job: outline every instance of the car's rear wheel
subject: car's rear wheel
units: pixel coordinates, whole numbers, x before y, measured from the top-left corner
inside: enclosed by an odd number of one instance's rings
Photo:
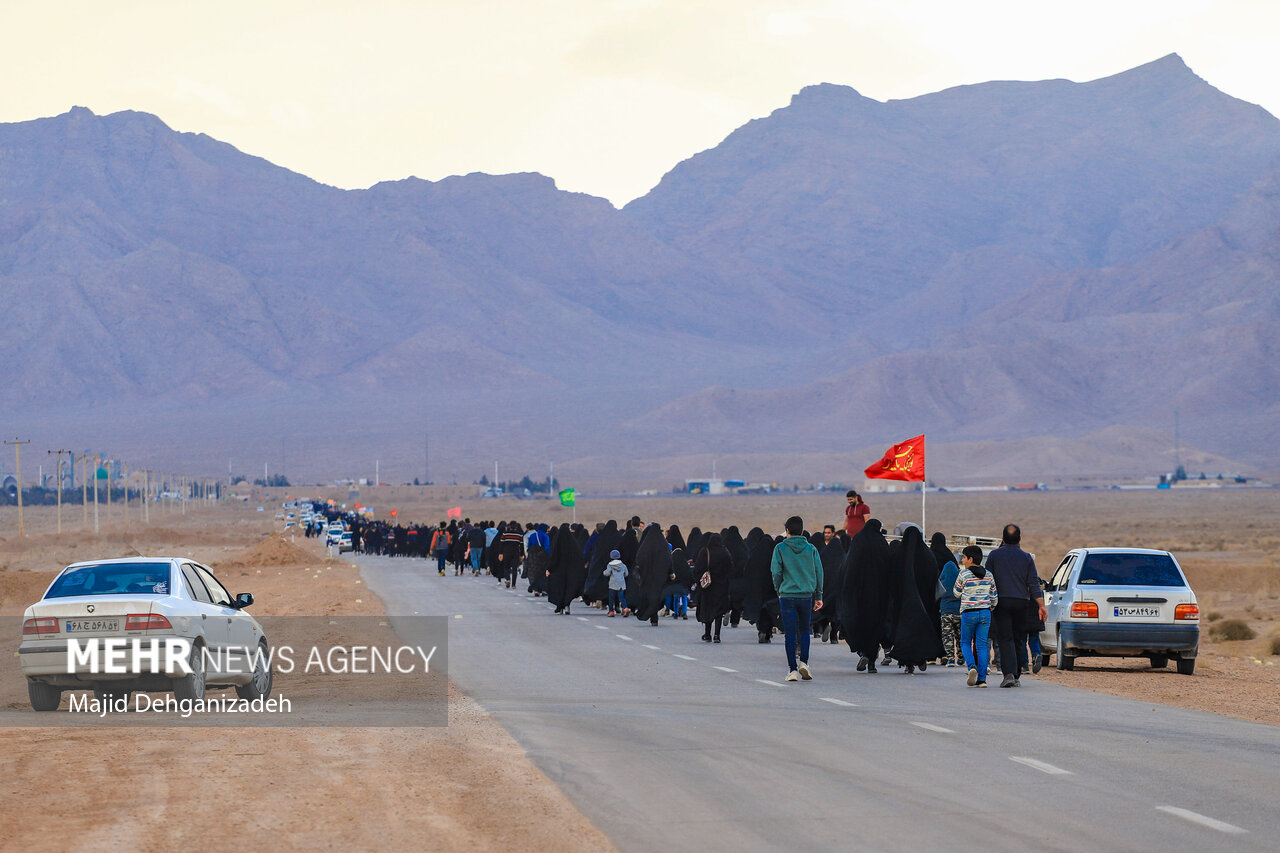
[[[1163,669],[1167,667],[1170,658],[1166,655],[1151,655],[1150,662],[1153,669]]]
[[[178,700],[188,700],[196,701],[204,698],[205,690],[205,674],[203,648],[200,642],[192,643],[192,649],[188,662],[190,666],[191,672],[180,678],[173,680],[173,693]]]
[[[1075,658],[1068,653],[1061,636],[1060,631],[1057,636],[1056,655],[1056,669],[1063,671],[1072,671],[1074,668]]]
[[[1191,675],[1194,673],[1196,658],[1179,658],[1177,661],[1177,673],[1184,675]]]
[[[28,680],[28,687],[30,703],[34,711],[53,711],[57,709],[60,703],[62,690],[57,687],[40,682]]]
[[[250,701],[269,696],[273,680],[273,672],[268,660],[268,646],[264,639],[259,645],[258,654],[255,660],[253,678],[248,684],[235,686],[235,690],[239,698]]]

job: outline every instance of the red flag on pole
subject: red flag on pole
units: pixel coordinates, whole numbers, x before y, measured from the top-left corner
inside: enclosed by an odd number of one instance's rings
[[[461,507],[455,507],[447,510],[446,513],[447,517],[452,518],[460,518],[462,514]]]
[[[915,482],[923,482],[925,478],[925,436],[921,435],[892,446],[886,451],[882,459],[865,470],[866,477],[874,479],[885,479]]]
[[[394,518],[398,516],[398,509],[394,509],[390,510],[389,515]]]

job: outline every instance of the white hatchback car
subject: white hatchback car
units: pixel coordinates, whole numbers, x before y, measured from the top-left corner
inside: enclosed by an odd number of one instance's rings
[[[241,593],[233,598],[207,567],[184,558],[134,558],[75,563],[58,574],[40,601],[28,607],[24,614],[22,642],[18,652],[32,707],[39,712],[57,709],[62,691],[92,689],[97,698],[126,697],[133,691],[172,691],[178,699],[202,699],[207,688],[234,687],[241,698],[251,700],[269,696],[272,680],[269,647],[261,625],[244,610],[254,602],[251,593]],[[82,661],[68,667],[70,640],[105,642],[131,641],[157,639],[162,645],[174,638],[183,638],[190,646],[187,672],[172,668],[159,673],[154,666],[111,674]]]
[[[1154,668],[1165,668],[1171,658],[1176,660],[1178,673],[1190,675],[1194,672],[1199,636],[1199,610],[1196,598],[1174,556],[1165,551],[1130,548],[1089,548],[1072,550],[1064,558],[1045,587],[1046,620],[1041,638],[1043,666],[1048,664],[1051,653],[1057,655],[1057,669],[1072,670],[1077,656],[1147,657]]]

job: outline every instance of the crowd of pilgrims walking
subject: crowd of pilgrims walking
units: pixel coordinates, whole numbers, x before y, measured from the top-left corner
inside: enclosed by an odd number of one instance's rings
[[[852,492],[844,526],[827,525],[815,534],[796,527],[796,536],[774,536],[755,526],[743,537],[736,525],[712,532],[693,527],[687,535],[676,525],[643,524],[639,517],[596,524],[592,531],[580,524],[558,525],[465,519],[424,526],[355,518],[350,522],[354,549],[361,553],[432,560],[439,575],[487,574],[509,589],[523,582],[534,597],[545,597],[557,615],[569,615],[574,604],[607,610],[608,616],[631,617],[656,626],[661,618],[688,621],[690,609],[702,629],[702,642],[720,643],[723,626],[754,625],[758,643],[770,643],[778,633],[786,633],[791,681],[798,670],[810,679],[809,640],[846,645],[857,657],[856,671],[875,674],[879,666],[894,664],[911,675],[933,664],[968,669],[968,686],[985,687],[989,662],[988,636],[997,641],[995,666],[1005,660],[1003,686],[1018,686],[1021,673],[1041,668],[1034,609],[1041,594],[1033,560],[1019,548],[1017,526],[1006,527],[1003,546],[990,555],[991,574],[984,571],[982,549],[970,545],[957,557],[939,532],[926,545],[920,528],[910,525],[893,541]],[[796,599],[778,596],[778,565],[789,546],[813,547],[816,581],[808,608],[783,606]],[[1009,598],[999,611],[997,586],[1015,585],[1000,574],[1015,574],[1023,599]]]

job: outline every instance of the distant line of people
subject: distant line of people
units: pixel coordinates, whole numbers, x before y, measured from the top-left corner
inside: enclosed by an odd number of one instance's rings
[[[857,658],[856,671],[872,673],[891,663],[911,674],[935,664],[966,667],[969,686],[985,687],[991,660],[989,649],[993,632],[1005,688],[1019,686],[1022,673],[1040,670],[1039,631],[1043,629],[1043,595],[1033,558],[1020,548],[1020,529],[1011,523],[1003,530],[1002,545],[987,555],[973,544],[954,554],[940,531],[926,544],[918,526],[905,525],[900,538],[891,539],[856,492],[849,492],[843,529],[826,524],[820,533],[809,534],[798,516],[786,520],[784,536],[772,536],[756,526],[744,538],[735,525],[706,533],[695,526],[686,538],[677,525],[644,524],[637,515],[623,525],[611,520],[588,530],[582,525],[456,520],[431,525],[397,524],[355,517],[350,520],[353,546],[360,553],[434,559],[438,575],[489,574],[509,589],[525,579],[529,593],[547,599],[556,615],[568,615],[576,602],[657,625],[662,616],[685,621],[692,606],[705,643],[719,643],[725,623],[735,628],[744,620],[756,628],[758,643],[769,643],[780,632],[785,638],[789,680],[810,679],[809,642],[844,643]]]

